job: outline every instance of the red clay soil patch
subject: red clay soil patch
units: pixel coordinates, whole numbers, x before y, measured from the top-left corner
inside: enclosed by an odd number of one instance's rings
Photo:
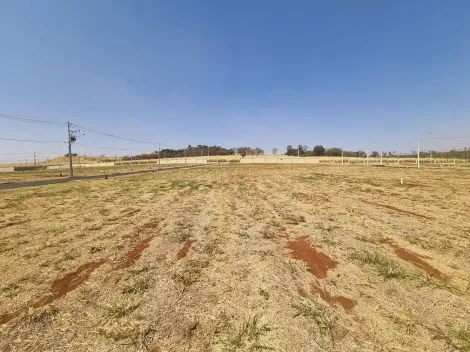
[[[337,303],[341,305],[345,310],[349,310],[353,308],[356,304],[357,303],[353,300],[349,298],[342,296],[333,296],[325,289],[323,289],[313,282],[311,285],[311,292],[315,294],[316,293],[318,293],[322,299],[328,302],[333,303]]]
[[[373,205],[386,208],[400,213],[412,215],[430,220],[433,220],[434,218],[416,213],[400,209],[393,206],[373,202],[364,200],[361,200],[361,202],[371,205]]]
[[[152,241],[153,236],[150,236],[139,243],[136,247],[129,251],[124,254],[125,260],[124,262],[115,268],[116,269],[121,269],[126,268],[130,266],[136,262],[141,256],[144,249],[145,249],[149,246],[151,239]]]
[[[80,266],[76,271],[67,274],[61,278],[54,281],[51,286],[50,294],[46,295],[30,305],[22,308],[10,314],[4,315],[0,317],[0,324],[4,324],[20,315],[29,309],[29,307],[38,308],[51,303],[57,299],[61,298],[87,281],[92,273],[99,267],[105,263],[104,259],[87,263]]]
[[[154,222],[150,222],[143,225],[142,228],[149,229],[153,229],[158,227],[159,223],[160,222],[155,221]]]
[[[423,270],[432,277],[438,280],[446,283],[450,281],[450,278],[442,273],[437,269],[433,267],[422,259],[420,258],[426,258],[431,259],[430,257],[418,255],[413,253],[402,247],[394,243],[389,240],[383,240],[379,243],[385,243],[394,249],[395,254],[402,259]]]
[[[188,239],[185,243],[184,245],[179,251],[177,255],[178,260],[184,258],[187,254],[190,248],[195,241],[196,243],[196,240],[194,240]]]
[[[297,259],[302,260],[306,263],[308,267],[310,272],[318,278],[325,278],[329,269],[335,268],[339,263],[333,260],[325,254],[319,251],[314,247],[311,246],[308,241],[308,236],[301,236],[294,241],[288,242],[288,248],[292,250],[292,256]]]

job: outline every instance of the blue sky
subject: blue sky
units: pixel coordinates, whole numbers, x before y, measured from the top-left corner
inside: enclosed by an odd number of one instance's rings
[[[87,127],[127,137],[165,143],[180,147],[190,144],[217,144],[229,147],[244,145],[259,146],[268,151],[275,147],[282,151],[289,144],[336,146],[348,149],[376,149],[374,142],[384,145],[426,136],[446,137],[470,135],[470,1],[375,1],[104,1],[4,1],[0,1],[0,112],[63,121],[69,120]],[[0,119],[0,137],[46,139],[65,139],[64,128],[27,124]],[[66,153],[65,147],[0,141],[0,153],[36,151]],[[81,138],[81,143],[135,149],[134,153],[148,151],[149,146],[88,134]],[[470,140],[436,140],[424,143],[424,148],[445,149],[470,145]],[[75,146],[75,150],[89,155],[116,152]],[[387,150],[417,149],[413,144],[383,148]]]

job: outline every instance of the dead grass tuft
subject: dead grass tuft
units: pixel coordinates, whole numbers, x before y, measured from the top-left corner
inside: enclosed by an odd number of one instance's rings
[[[118,319],[124,317],[128,315],[140,306],[140,302],[136,302],[132,300],[122,300],[117,302],[111,303],[103,307],[103,315],[106,321]]]
[[[186,261],[182,268],[180,268],[177,272],[172,275],[174,281],[181,284],[185,287],[187,287],[193,284],[199,280],[202,274],[203,269],[208,266],[209,262],[206,260],[191,259]]]
[[[305,297],[301,297],[299,301],[293,304],[292,307],[297,313],[293,317],[302,316],[313,321],[317,327],[321,335],[326,335],[332,338],[332,322],[330,318],[326,312],[324,308],[315,308],[313,302]]]
[[[385,254],[375,251],[373,252],[366,250],[359,252],[355,252],[350,255],[351,259],[359,261],[374,266],[378,273],[385,279],[402,279],[406,277],[406,273],[404,269],[397,261],[392,259]]]
[[[252,318],[248,318],[235,332],[229,332],[225,338],[221,339],[218,343],[222,346],[222,350],[227,352],[246,351],[258,351],[273,350],[275,349],[266,345],[261,342],[261,338],[267,334],[271,329],[267,323],[261,323],[262,314],[257,314]]]
[[[23,320],[26,325],[37,324],[45,324],[52,323],[59,311],[56,307],[51,305],[48,305],[43,307],[35,309],[36,308],[29,308],[27,313]]]
[[[153,286],[154,282],[153,278],[152,278],[148,276],[144,276],[146,277],[141,277],[134,280],[134,282],[129,285],[125,286],[122,291],[123,293],[134,294],[142,294],[148,290]]]
[[[287,224],[298,225],[298,224],[306,221],[305,217],[302,215],[289,214],[285,216],[285,221],[286,219]]]

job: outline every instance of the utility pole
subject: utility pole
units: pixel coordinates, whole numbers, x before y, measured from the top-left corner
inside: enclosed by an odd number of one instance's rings
[[[382,149],[380,159],[380,163],[382,166],[382,161],[383,151]]]
[[[72,156],[71,139],[70,127],[70,123],[68,120],[67,124],[68,134],[68,142],[69,160],[69,168],[70,172],[69,173],[69,177],[73,177],[73,173]]]
[[[160,151],[161,153],[160,145],[160,141],[158,144],[158,165],[159,169],[161,167],[160,164],[161,166],[160,161]]]
[[[298,146],[298,157],[300,157],[300,146]]]
[[[186,166],[186,147],[184,150],[185,164]]]
[[[368,154],[366,155],[367,159],[367,165],[369,165],[369,158],[368,147],[366,153]]]
[[[418,145],[417,154],[417,167],[420,168],[420,138],[418,138],[417,141]]]
[[[342,149],[341,158],[342,158],[341,161],[342,165],[344,165],[344,153]]]
[[[34,166],[36,166],[36,152],[34,152],[33,157],[34,162]]]

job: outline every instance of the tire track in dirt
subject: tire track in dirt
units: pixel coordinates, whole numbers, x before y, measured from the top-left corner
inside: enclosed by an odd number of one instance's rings
[[[70,292],[87,282],[93,272],[107,262],[108,262],[108,258],[103,258],[96,261],[92,261],[81,265],[74,271],[66,274],[60,278],[53,281],[50,289],[50,293],[44,296],[30,304],[11,313],[0,315],[0,325],[8,323],[11,320],[20,316],[27,311],[30,307],[35,308],[39,308],[49,304],[65,296]],[[143,251],[149,247],[150,243],[154,236],[149,236],[143,240],[136,246],[123,254],[125,261],[121,264],[112,270],[116,270],[126,268],[134,264],[141,256]]]
[[[424,256],[419,255],[411,252],[388,239],[377,241],[381,244],[386,244],[393,248],[396,255],[403,260],[410,263],[416,267],[423,270],[432,277],[442,282],[447,283],[452,279],[438,270],[422,259],[431,259],[430,257]]]
[[[44,296],[30,305],[24,307],[12,313],[0,316],[0,324],[6,324],[11,320],[21,315],[29,309],[29,307],[38,308],[51,303],[56,300],[64,296],[86,282],[94,271],[106,262],[106,260],[102,259],[97,261],[93,261],[82,265],[75,271],[67,274],[61,278],[54,281],[51,286],[50,292],[48,295]]]
[[[132,265],[141,257],[142,253],[145,249],[149,247],[150,243],[153,238],[153,236],[151,236],[143,240],[135,247],[131,250],[127,252],[126,251],[123,255],[125,259],[123,263],[117,266],[114,270],[123,269],[128,267]]]
[[[188,239],[184,244],[184,246],[179,250],[177,254],[177,258],[178,260],[183,258],[186,257],[187,254],[192,245],[196,242],[196,240]]]
[[[401,209],[390,205],[378,203],[370,201],[365,200],[361,200],[361,202],[366,204],[373,205],[379,207],[383,207],[400,213],[410,215],[414,215],[414,216],[430,220],[434,220],[434,218],[432,217],[427,216],[423,215],[413,212]]]

